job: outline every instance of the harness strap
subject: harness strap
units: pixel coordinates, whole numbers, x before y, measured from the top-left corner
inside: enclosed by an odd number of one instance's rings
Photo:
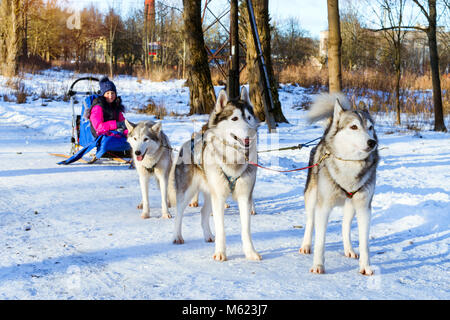
[[[234,191],[237,180],[242,176],[234,177],[236,178],[227,175],[221,167],[221,169],[223,174],[227,180],[231,191],[232,192]],[[238,151],[240,150],[239,146],[237,144],[235,145],[230,144],[226,141],[222,139],[216,138],[218,137],[213,136],[213,138],[218,140],[223,144],[226,146],[230,147]],[[249,160],[247,154],[244,154],[245,159],[248,163]],[[191,151],[193,151],[193,140],[191,140]],[[204,143],[203,147],[204,149],[205,144]],[[203,153],[203,149],[202,150]]]
[[[338,184],[335,182],[339,187],[342,191],[344,191],[345,194],[347,198],[352,199],[355,194],[362,188],[362,186],[358,189],[356,191],[350,192],[347,191]]]
[[[231,192],[233,192],[234,191],[237,180],[241,177],[239,176],[235,178],[229,176],[225,174],[225,173],[222,168],[222,172],[226,178],[228,182]]]
[[[157,164],[162,156],[163,152],[163,148],[167,148],[171,149],[171,148],[167,146],[162,144],[160,147],[159,155],[156,160],[152,167],[144,167],[149,173],[153,173],[154,171],[154,169]],[[145,159],[145,156],[144,157]]]

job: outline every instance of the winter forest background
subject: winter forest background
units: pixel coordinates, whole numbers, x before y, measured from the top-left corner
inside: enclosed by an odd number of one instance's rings
[[[23,72],[36,73],[51,67],[57,67],[79,73],[87,72],[114,75],[124,74],[157,81],[176,79],[192,79],[190,69],[193,64],[188,42],[184,32],[183,11],[198,1],[141,1],[77,2],[76,6],[69,1],[45,0],[1,0],[0,55],[1,74],[11,78],[9,85],[16,90],[17,102],[23,102],[30,93],[20,80]],[[433,88],[432,63],[438,64],[440,78],[442,115],[447,115],[449,111],[450,34],[449,29],[449,5],[447,0],[435,1],[389,0],[366,1],[341,0],[339,4],[341,48],[342,87],[357,106],[363,99],[372,112],[397,112],[396,123],[401,124],[400,112],[406,116],[403,125],[420,130],[433,120],[434,104],[432,95],[411,95],[410,92],[427,92]],[[268,0],[254,1],[255,13],[263,44],[272,75],[272,88],[278,83],[293,83],[317,92],[328,87],[328,30],[323,30],[318,37],[312,37],[293,11],[292,17],[275,20],[269,15]],[[229,20],[228,15],[229,5],[227,1],[217,0],[199,3],[204,34],[210,76],[206,77],[202,86],[225,84],[229,50],[228,39]],[[252,57],[254,51],[245,13],[245,1],[239,1],[240,11],[239,35],[242,46],[240,84],[255,82],[252,76],[255,66]],[[438,60],[430,63],[430,34],[436,38]],[[435,21],[430,23],[429,4],[435,4]],[[53,95],[62,88],[50,88],[41,95]],[[203,112],[202,107],[191,105],[192,113]],[[257,105],[261,103],[252,92],[252,101]],[[443,124],[439,122],[439,130],[444,130]],[[278,95],[274,91],[276,107]],[[150,111],[158,106],[150,106]],[[214,23],[221,16],[221,21]]]

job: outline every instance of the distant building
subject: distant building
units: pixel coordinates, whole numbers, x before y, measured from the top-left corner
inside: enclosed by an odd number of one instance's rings
[[[320,58],[326,59],[328,55],[328,34],[329,34],[328,30],[326,30],[320,32],[320,37],[319,54]]]

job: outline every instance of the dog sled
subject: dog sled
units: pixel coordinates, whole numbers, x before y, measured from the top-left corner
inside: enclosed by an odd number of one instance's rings
[[[92,103],[98,96],[99,91],[93,87],[97,87],[99,80],[94,77],[83,77],[74,81],[68,90],[68,94],[72,111],[72,127],[71,148],[70,155],[52,153],[52,155],[66,158],[67,159],[57,163],[67,165],[78,161],[91,164],[101,159],[101,162],[131,164],[130,147],[124,134],[116,131],[112,131],[116,136],[101,135],[96,138],[92,133],[90,120],[85,117],[85,112],[90,108]],[[75,86],[81,82],[84,82],[86,90],[77,90]],[[82,96],[81,104],[76,103],[76,96]]]

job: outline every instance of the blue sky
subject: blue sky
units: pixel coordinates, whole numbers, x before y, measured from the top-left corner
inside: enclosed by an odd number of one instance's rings
[[[320,31],[327,30],[327,8],[326,1],[324,0],[307,1],[303,0],[269,0],[269,12],[273,20],[283,19],[291,17],[295,17],[299,20],[301,28],[308,31],[313,38],[318,38]]]

